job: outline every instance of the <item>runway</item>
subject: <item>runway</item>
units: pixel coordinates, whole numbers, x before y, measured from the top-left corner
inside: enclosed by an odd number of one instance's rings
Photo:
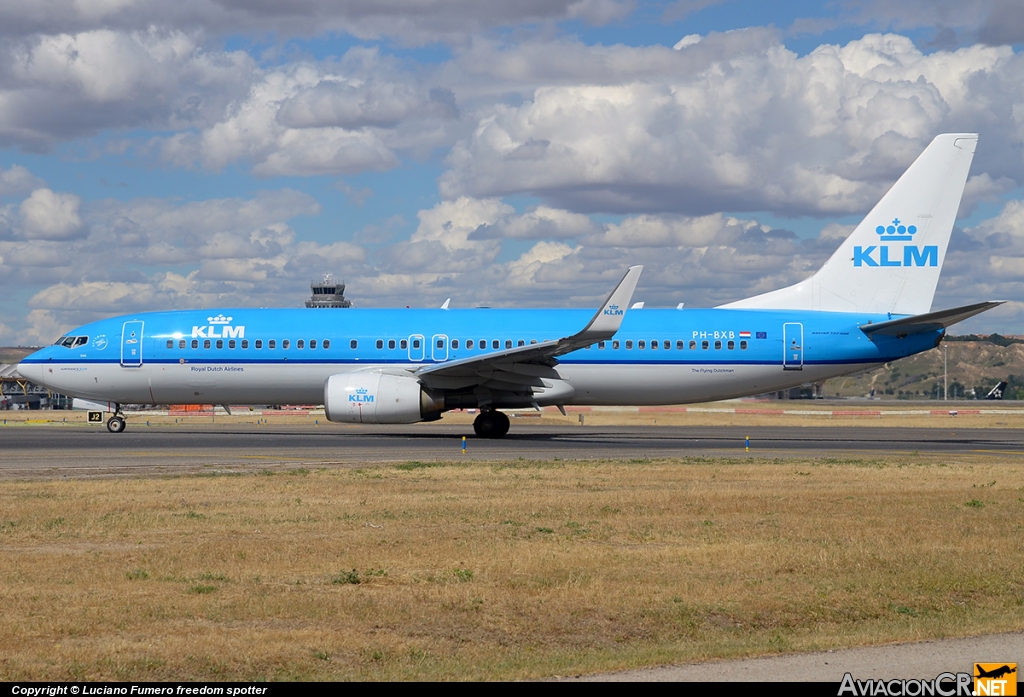
[[[110,434],[102,427],[78,425],[27,425],[3,429],[0,456],[0,476],[79,476],[142,473],[181,473],[220,467],[237,468],[347,466],[359,467],[407,461],[550,459],[579,460],[684,457],[848,458],[921,453],[972,454],[996,458],[1024,456],[1024,430],[981,428],[766,427],[640,426],[606,427],[576,426],[520,426],[502,440],[477,439],[466,424],[418,424],[409,426],[285,425],[193,425],[148,427],[136,421],[124,434]],[[462,453],[462,437],[468,435],[466,453]]]

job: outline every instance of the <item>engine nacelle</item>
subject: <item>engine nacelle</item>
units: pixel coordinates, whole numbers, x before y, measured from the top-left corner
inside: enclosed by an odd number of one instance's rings
[[[426,390],[419,381],[410,376],[391,375],[374,370],[365,370],[333,375],[326,380],[324,390],[324,401],[326,416],[330,421],[350,423],[391,424],[402,424],[437,419],[444,408],[443,396]]]

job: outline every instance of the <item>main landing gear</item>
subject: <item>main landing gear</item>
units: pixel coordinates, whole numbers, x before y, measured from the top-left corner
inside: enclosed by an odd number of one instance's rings
[[[510,426],[510,421],[507,415],[501,412],[493,410],[487,410],[479,413],[473,424],[476,435],[483,438],[499,438],[503,437],[508,433]]]
[[[120,433],[124,431],[126,427],[126,421],[120,411],[120,405],[117,405],[114,415],[107,421],[107,427],[109,432],[114,433]]]

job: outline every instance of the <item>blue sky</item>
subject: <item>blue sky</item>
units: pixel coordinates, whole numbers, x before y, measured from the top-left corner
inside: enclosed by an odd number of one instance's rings
[[[816,2],[565,0],[492,5],[468,0],[309,2],[253,7],[215,0],[176,5],[149,0],[43,0],[0,5],[0,344],[42,344],[82,322],[116,313],[186,307],[300,305],[313,278],[327,271],[345,279],[357,306],[423,305],[564,306],[591,306],[633,262],[647,266],[638,294],[649,306],[711,306],[797,282],[814,271],[937,132],[979,131],[982,138],[934,307],[995,298],[1011,302],[964,325],[961,330],[1024,333],[1024,208],[1019,204],[1024,173],[1024,19],[1010,0],[848,0]]]

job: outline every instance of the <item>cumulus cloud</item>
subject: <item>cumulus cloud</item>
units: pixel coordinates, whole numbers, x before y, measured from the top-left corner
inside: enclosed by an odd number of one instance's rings
[[[468,33],[489,28],[572,18],[599,25],[624,17],[631,9],[633,3],[616,0],[525,0],[515,3],[483,3],[472,0],[399,0],[383,3],[372,0],[312,0],[284,5],[275,3],[240,3],[229,0],[195,0],[181,5],[157,0],[38,0],[28,3],[11,0],[0,0],[0,8],[5,20],[0,26],[0,34],[17,35],[28,33],[85,31],[108,27],[120,30],[144,30],[153,25],[166,26],[185,31],[200,31],[224,35],[273,33],[283,36],[313,36],[331,33],[347,33],[363,38],[394,37],[411,44],[463,40]]]
[[[429,149],[451,141],[447,124],[459,116],[453,93],[445,88],[420,85],[415,74],[404,71],[398,61],[380,56],[375,49],[354,48],[335,63],[297,63],[263,73],[253,81],[246,97],[231,104],[218,121],[197,132],[182,132],[162,140],[160,147],[164,160],[179,165],[197,164],[217,171],[234,162],[247,163],[258,176],[303,176],[389,170],[400,163],[395,150]]]
[[[177,128],[203,126],[223,113],[230,101],[242,95],[250,82],[255,63],[245,52],[206,52],[191,35],[152,28],[128,33],[99,29],[72,34],[45,34],[18,41],[0,42],[0,144],[15,144],[34,149],[44,149],[60,140],[92,134],[104,128],[133,127]]]
[[[0,196],[7,196],[26,193],[38,188],[43,188],[44,182],[30,173],[27,169],[16,164],[7,169],[0,167]]]
[[[547,81],[519,106],[498,104],[480,117],[475,131],[452,148],[440,186],[444,196],[501,196],[525,193],[543,197],[551,205],[579,212],[675,212],[703,214],[724,210],[746,211],[767,210],[797,215],[843,214],[867,210],[939,131],[978,129],[996,147],[980,151],[978,159],[993,178],[1021,179],[1024,117],[1010,106],[1024,95],[1024,85],[1013,76],[1024,66],[1011,49],[978,46],[924,54],[906,37],[873,34],[843,46],[822,46],[802,58],[784,48],[769,31],[753,30],[708,36],[675,50],[650,48],[635,51],[646,59],[645,70],[632,66],[629,47],[593,48],[555,42],[517,62],[510,48],[491,70],[504,75],[518,64],[520,80],[535,64],[547,66],[536,71]],[[594,53],[591,62],[551,60],[562,53]],[[553,84],[547,73],[562,70],[575,84]]]
[[[36,240],[67,240],[81,235],[84,231],[84,224],[79,212],[81,200],[77,195],[56,193],[49,189],[44,188],[33,191],[29,198],[21,203],[20,212],[23,234],[26,238]]]
[[[184,203],[160,199],[106,200],[78,208],[78,202],[46,189],[34,192],[18,209],[24,230],[18,236],[37,235],[29,243],[15,237],[0,241],[0,285],[39,286],[42,279],[46,284],[29,300],[30,315],[16,324],[22,341],[52,340],[53,329],[64,330],[99,317],[125,312],[221,305],[262,305],[299,304],[308,290],[309,279],[327,270],[344,275],[362,269],[367,255],[361,247],[348,241],[317,242],[299,239],[289,221],[298,216],[319,215],[320,207],[311,196],[290,190],[259,192],[250,198],[226,198]],[[56,233],[64,234],[77,215],[79,224],[89,229],[90,235],[57,239]]]

